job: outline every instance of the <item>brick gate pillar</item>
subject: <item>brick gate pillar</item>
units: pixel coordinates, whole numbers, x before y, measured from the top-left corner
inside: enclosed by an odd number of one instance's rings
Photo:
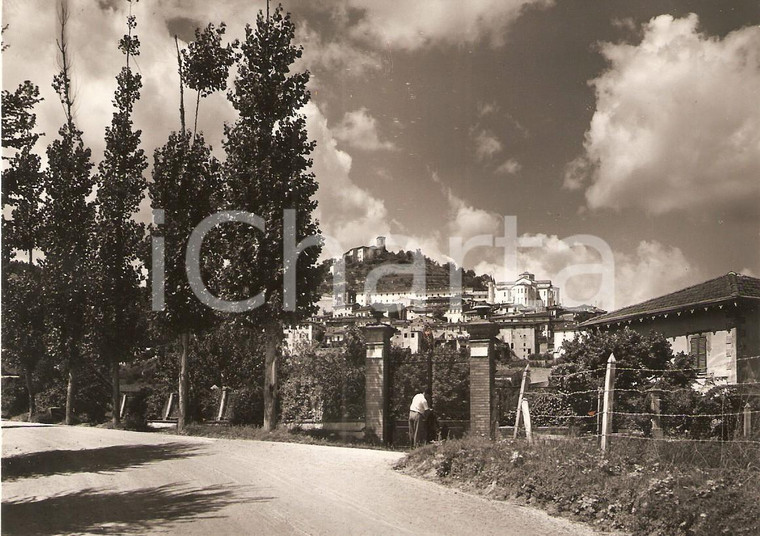
[[[364,327],[364,331],[366,343],[365,380],[366,393],[365,398],[365,437],[375,437],[385,444],[392,442],[393,423],[390,413],[390,339],[395,330],[391,326],[383,324],[375,324]]]
[[[470,365],[470,434],[495,439],[497,426],[495,379],[494,344],[494,338],[498,330],[497,326],[490,322],[478,322],[467,325],[467,330],[470,335],[469,343]]]

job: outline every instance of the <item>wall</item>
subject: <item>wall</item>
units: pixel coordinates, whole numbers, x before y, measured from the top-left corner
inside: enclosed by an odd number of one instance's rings
[[[393,335],[391,339],[391,344],[398,347],[405,348],[409,348],[413,354],[419,353],[420,347],[420,342],[422,338],[422,331],[403,327],[398,329],[398,332]]]
[[[554,357],[557,358],[563,354],[562,347],[564,341],[572,341],[578,336],[578,332],[574,330],[556,330],[555,328],[553,335],[553,349]]]
[[[737,362],[738,374],[741,382],[760,382],[760,358],[756,359],[748,359],[760,356],[760,306],[755,303],[747,303],[742,309],[741,313],[737,317],[737,354],[739,361]]]
[[[500,327],[497,338],[508,345],[519,359],[527,359],[529,355],[537,352],[535,331],[535,327]]]

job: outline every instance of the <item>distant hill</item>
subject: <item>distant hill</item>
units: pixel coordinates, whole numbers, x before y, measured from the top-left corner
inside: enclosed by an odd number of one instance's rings
[[[404,251],[392,252],[380,249],[372,258],[361,261],[354,261],[350,258],[346,258],[346,270],[347,290],[359,294],[363,292],[367,275],[374,269],[383,264],[402,264],[411,265],[414,260],[414,253],[410,251]],[[451,268],[451,263],[441,264],[425,256],[426,276],[425,286],[428,290],[449,288]],[[378,281],[377,292],[401,292],[411,290],[413,279],[413,274],[393,274],[382,278]],[[485,290],[490,277],[486,275],[477,276],[473,270],[464,270],[457,268],[462,274],[462,286],[473,288],[477,290]],[[332,292],[332,277],[330,270],[334,261],[330,259],[322,263],[321,268],[324,277],[320,288],[320,293],[327,294]]]

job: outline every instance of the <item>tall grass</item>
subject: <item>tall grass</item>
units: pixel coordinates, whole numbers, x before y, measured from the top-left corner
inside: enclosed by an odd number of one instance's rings
[[[497,442],[469,438],[426,446],[412,452],[397,465],[400,470],[488,495],[493,498],[518,500],[585,521],[605,529],[625,529],[637,535],[668,535],[760,534],[760,448],[756,445],[709,442],[662,442],[619,438],[603,458],[594,440],[581,439],[540,441],[531,446],[521,441],[508,440]]]

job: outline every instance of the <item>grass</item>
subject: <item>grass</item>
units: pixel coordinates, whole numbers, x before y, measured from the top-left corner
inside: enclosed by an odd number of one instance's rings
[[[671,443],[637,440],[619,440],[605,457],[601,457],[595,441],[582,439],[538,442],[531,447],[521,441],[507,440],[496,442],[467,438],[427,446],[412,452],[397,464],[397,470],[486,495],[491,498],[515,500],[590,523],[603,530],[622,529],[637,535],[667,536],[676,535],[760,535],[760,448],[756,445],[722,443]]]
[[[320,430],[303,430],[298,428],[288,429],[281,426],[270,432],[264,431],[261,427],[248,425],[200,424],[191,424],[186,426],[185,435],[215,438],[251,440],[338,446],[357,448],[382,449],[389,450],[385,447],[375,442],[351,438],[343,438],[337,433]],[[166,429],[166,433],[177,433],[175,429]]]

